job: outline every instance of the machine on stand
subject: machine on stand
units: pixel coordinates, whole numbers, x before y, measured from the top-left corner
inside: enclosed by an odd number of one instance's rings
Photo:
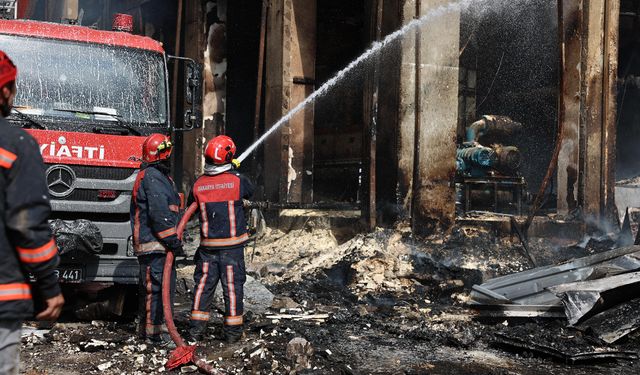
[[[484,115],[480,120],[468,126],[465,133],[465,141],[458,145],[456,163],[456,187],[457,199],[456,204],[459,212],[468,212],[474,210],[480,210],[521,215],[523,198],[526,194],[526,181],[520,174],[521,154],[518,148],[514,146],[506,146],[499,142],[518,133],[522,130],[522,125],[505,116]],[[480,138],[489,147],[479,143]]]

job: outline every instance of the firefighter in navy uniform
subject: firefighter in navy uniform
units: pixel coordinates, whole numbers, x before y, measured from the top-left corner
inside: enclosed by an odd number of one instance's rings
[[[179,217],[180,198],[174,183],[169,176],[170,170],[169,160],[172,150],[172,144],[167,136],[160,134],[152,134],[144,142],[142,148],[142,165],[133,188],[130,213],[132,226],[134,250],[138,258],[140,268],[139,275],[139,334],[153,344],[172,346],[172,342],[164,324],[162,300],[162,285],[163,269],[168,249],[173,250],[176,255],[182,254],[182,244],[175,232]],[[171,284],[171,295],[173,300],[175,288],[175,268],[173,269]]]
[[[17,69],[4,52],[0,51],[0,147],[0,327],[0,374],[18,374],[19,353],[22,321],[33,317],[34,309],[32,298],[32,287],[45,301],[44,310],[35,315],[37,319],[54,320],[59,316],[64,302],[55,268],[59,262],[58,251],[47,221],[50,214],[49,194],[45,178],[45,167],[37,144],[33,138],[21,129],[10,126],[4,118],[10,115],[13,102],[16,92],[16,82]],[[37,277],[37,282],[31,287],[28,283],[28,272]]]
[[[244,246],[248,239],[247,226],[243,209],[243,199],[250,198],[253,193],[253,187],[248,179],[229,166],[240,166],[233,158],[237,148],[232,139],[226,136],[218,136],[207,143],[205,150],[205,174],[196,180],[189,198],[189,206],[196,205],[201,229],[200,245],[194,258],[196,265],[194,279],[196,284],[188,337],[188,341],[198,341],[202,339],[209,317],[209,313],[217,282],[221,281],[225,307],[223,330],[226,342],[237,342],[243,335],[243,288],[246,277],[244,257]]]

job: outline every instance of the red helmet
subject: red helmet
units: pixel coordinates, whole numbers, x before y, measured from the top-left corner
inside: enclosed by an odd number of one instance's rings
[[[169,138],[165,135],[156,133],[151,135],[147,137],[142,146],[142,155],[143,161],[149,163],[157,161],[166,160],[170,157],[172,150],[172,144]]]
[[[236,147],[232,139],[227,136],[221,135],[214,138],[208,142],[205,148],[205,158],[207,162],[215,164],[225,164],[231,162],[236,152]]]
[[[0,50],[0,88],[4,87],[7,84],[16,80],[17,73],[17,69],[11,60],[4,52]]]

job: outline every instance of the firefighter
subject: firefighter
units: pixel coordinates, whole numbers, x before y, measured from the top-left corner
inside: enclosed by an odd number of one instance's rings
[[[162,285],[163,269],[168,248],[178,255],[182,253],[182,244],[175,232],[179,217],[180,198],[175,185],[169,175],[172,144],[167,136],[160,134],[152,134],[144,142],[142,148],[142,164],[133,188],[130,213],[132,226],[134,251],[137,256],[139,265],[139,335],[150,343],[162,346],[171,346],[172,342],[164,324],[162,300]],[[171,282],[171,295],[173,300],[175,288],[175,269],[174,267]]]
[[[22,320],[33,317],[34,309],[32,294],[41,296],[44,301],[43,311],[37,312],[36,318],[43,320],[56,320],[60,314],[64,301],[58,282],[56,267],[59,262],[58,250],[47,221],[51,211],[48,190],[45,178],[45,167],[36,141],[22,129],[11,127],[4,118],[9,116],[16,93],[16,82],[17,69],[5,53],[0,51],[0,136],[0,260],[0,345],[0,374],[18,374],[19,352]],[[31,273],[38,280],[29,286],[27,273]]]
[[[239,167],[239,163],[233,158],[237,149],[232,139],[226,136],[218,136],[208,142],[205,149],[205,174],[197,179],[189,196],[189,205],[196,205],[200,222],[201,234],[200,245],[194,258],[196,265],[194,279],[196,284],[189,331],[187,337],[189,341],[198,341],[202,339],[209,317],[209,312],[217,282],[221,281],[225,307],[223,327],[224,339],[230,343],[238,341],[243,335],[243,288],[246,277],[244,257],[244,246],[248,239],[247,226],[243,209],[243,199],[248,199],[253,193],[253,187],[247,178],[229,166]]]

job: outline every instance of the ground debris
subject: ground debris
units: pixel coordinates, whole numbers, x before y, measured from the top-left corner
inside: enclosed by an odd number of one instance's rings
[[[531,375],[545,373],[564,375],[608,374],[611,369],[588,365],[579,369],[542,358],[518,355],[493,347],[492,340],[499,334],[521,337],[521,321],[483,322],[473,319],[475,313],[460,302],[467,300],[471,285],[487,278],[528,267],[527,261],[518,245],[503,239],[492,238],[488,232],[471,228],[456,229],[450,237],[418,239],[402,228],[378,230],[374,233],[337,240],[330,230],[318,227],[285,234],[275,230],[258,239],[254,263],[247,263],[247,268],[270,300],[264,312],[245,310],[246,337],[232,345],[223,341],[221,303],[217,302],[212,312],[207,333],[199,346],[200,353],[225,374],[326,374],[396,373],[400,370],[408,374],[514,374]],[[21,355],[25,373],[118,375],[123,374],[179,374],[181,370],[166,371],[164,367],[170,350],[149,345],[137,338],[136,325],[132,320],[122,319],[116,322],[98,320],[88,323],[67,322],[54,325],[49,332],[43,332],[47,345],[24,343]],[[177,267],[183,290],[176,295],[175,322],[182,333],[188,326],[192,295],[193,267],[182,261]],[[640,341],[640,335],[636,331],[609,349],[624,352],[633,351]],[[544,331],[552,337],[560,329],[565,329],[563,321],[555,325],[533,324],[523,331]],[[624,363],[612,363],[618,374],[629,370]],[[80,349],[90,343],[101,349],[91,352]],[[300,343],[301,350],[290,349],[291,341]],[[257,272],[270,263],[269,272]],[[606,347],[598,339],[593,347]],[[576,331],[575,335],[589,336]]]
[[[305,339],[300,337],[296,337],[290,341],[287,345],[286,350],[286,355],[295,371],[302,371],[300,370],[311,368],[311,364],[310,359],[314,354],[314,350],[311,344]]]

